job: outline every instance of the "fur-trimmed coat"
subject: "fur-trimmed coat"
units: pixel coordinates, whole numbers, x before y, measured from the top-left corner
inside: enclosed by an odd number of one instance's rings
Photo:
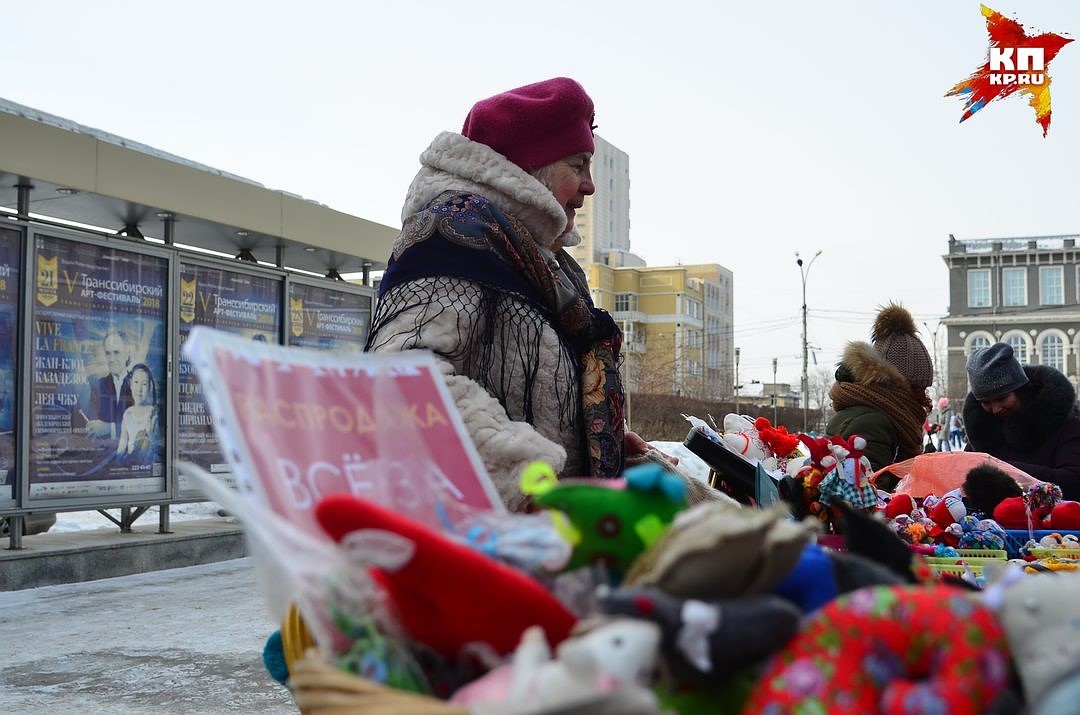
[[[836,412],[826,425],[826,434],[847,437],[857,433],[868,441],[864,453],[875,470],[914,456],[921,451],[926,409],[917,403],[909,383],[899,370],[883,358],[870,343],[855,341],[847,345],[836,373],[836,381],[830,393]]]
[[[1009,463],[1038,479],[1058,484],[1062,489],[1065,499],[1080,500],[1080,412],[1077,405],[1075,388],[1061,372],[1047,366],[1029,365],[1023,368],[1030,382],[1016,391],[1021,407],[1017,413],[1004,417],[998,417],[986,411],[970,392],[966,397],[963,410],[969,450],[988,453]]]
[[[386,317],[377,308],[368,349],[381,352],[423,347],[437,353],[448,386],[479,453],[504,502],[513,510],[524,503],[517,481],[524,466],[537,459],[548,463],[561,475],[588,475],[581,421],[566,425],[566,403],[577,404],[580,393],[575,359],[551,322],[526,302],[507,295],[503,307],[494,309],[483,303],[478,285],[461,278],[432,277],[412,281],[406,287],[424,300]],[[567,220],[565,210],[542,183],[492,149],[455,133],[442,132],[420,156],[422,167],[411,184],[401,214],[406,221],[445,191],[463,191],[480,195],[522,224],[550,262],[559,261],[561,272],[578,269],[567,253],[550,251],[557,238],[572,246],[580,237],[563,235]],[[491,349],[499,352],[491,360],[505,375],[500,401],[480,384],[489,376],[477,374],[460,351],[465,336],[480,335],[486,330],[498,337]],[[515,315],[541,326],[534,340],[519,340],[518,319]],[[561,275],[559,290],[575,291],[572,280]],[[521,414],[519,406],[528,401],[532,415]],[[394,247],[395,256],[404,250],[401,237]],[[536,368],[535,391],[527,373]],[[494,329],[484,321],[497,321]],[[439,311],[438,306],[454,306]]]

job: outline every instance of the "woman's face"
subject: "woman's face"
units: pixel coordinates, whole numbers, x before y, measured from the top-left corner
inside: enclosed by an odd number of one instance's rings
[[[591,153],[583,152],[557,161],[542,170],[546,179],[545,183],[552,192],[560,206],[566,211],[567,219],[566,230],[572,229],[576,210],[583,205],[585,196],[594,194],[595,190],[591,175]]]
[[[1010,392],[1005,395],[999,397],[980,401],[983,409],[997,417],[1004,417],[1013,414],[1019,410],[1021,406],[1020,402],[1015,392]]]
[[[148,404],[150,392],[149,381],[149,376],[144,370],[136,370],[131,377],[131,390],[134,404],[139,405]]]

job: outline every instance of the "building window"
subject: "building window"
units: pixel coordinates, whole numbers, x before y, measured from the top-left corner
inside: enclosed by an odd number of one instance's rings
[[[968,307],[974,308],[991,306],[990,274],[990,269],[975,269],[967,271],[968,285]]]
[[[687,299],[685,313],[692,318],[696,318],[700,319],[702,316],[701,302],[691,299]]]
[[[1041,361],[1043,365],[1052,367],[1062,372],[1065,370],[1064,347],[1064,342],[1060,336],[1052,334],[1042,338],[1040,349]]]
[[[1003,300],[1003,306],[1023,306],[1027,305],[1027,287],[1026,282],[1027,268],[1004,268],[1002,275],[1002,284],[1004,293]]]
[[[614,310],[616,312],[636,311],[637,307],[636,294],[630,293],[619,293],[615,295]]]
[[[987,337],[983,336],[977,336],[972,339],[970,343],[970,348],[969,355],[974,353],[979,350],[989,347],[991,343]]]
[[[1015,357],[1020,364],[1029,364],[1029,358],[1026,339],[1019,335],[1012,335],[1004,341],[1013,348]]]
[[[1040,292],[1040,305],[1064,305],[1063,266],[1047,266],[1039,268]]]

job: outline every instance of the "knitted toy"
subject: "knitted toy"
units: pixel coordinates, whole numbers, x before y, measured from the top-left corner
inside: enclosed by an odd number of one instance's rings
[[[1025,530],[1029,528],[1028,519],[1028,505],[1023,497],[1012,497],[1005,499],[996,506],[993,513],[993,520],[997,522],[1005,529],[1018,530]]]
[[[940,530],[934,522],[926,516],[921,509],[913,509],[910,514],[901,514],[890,521],[889,525],[904,542],[910,544],[933,544],[935,537]]]
[[[787,428],[781,425],[773,427],[768,419],[764,417],[758,417],[754,424],[761,439],[778,459],[787,459],[797,450],[799,441],[798,436],[793,434],[789,434]]]
[[[885,517],[889,519],[893,519],[901,515],[910,515],[912,511],[916,509],[916,504],[910,495],[906,494],[896,494],[887,503],[884,513]]]
[[[1054,506],[1050,514],[1044,522],[1045,528],[1060,530],[1080,530],[1080,502],[1072,501],[1062,501]]]
[[[938,586],[884,586],[861,589],[837,599],[804,621],[799,634],[775,655],[760,679],[744,711],[745,715],[815,713],[838,715],[938,713],[948,715],[981,713],[1005,689],[1010,655],[1002,631],[993,613],[954,587]]]
[[[728,601],[708,602],[671,596],[657,589],[624,587],[616,590],[601,599],[600,608],[606,614],[643,619],[658,624],[662,635],[661,652],[676,679],[713,680],[766,658],[788,641],[798,628],[802,612],[783,598],[765,595]]]
[[[824,549],[814,542],[806,546],[799,561],[783,581],[771,592],[790,601],[806,613],[812,613],[833,600],[838,596],[867,586],[904,583],[904,579],[884,566],[871,560],[855,554]]]
[[[1051,517],[1055,507],[1062,501],[1062,491],[1058,485],[1046,482],[1039,482],[1029,487],[1022,496],[1015,496],[1002,500],[994,510],[993,518],[1006,529],[1020,529],[1067,528],[1062,526],[1051,526]],[[1059,515],[1059,523],[1072,523],[1071,518],[1075,511],[1075,507],[1066,507]]]
[[[724,420],[724,433],[720,436],[727,447],[750,463],[756,464],[770,456],[770,450],[761,437],[754,423],[745,417],[734,413],[729,413]]]
[[[856,434],[847,438],[832,436],[830,448],[838,466],[819,483],[820,502],[829,507],[840,501],[844,501],[857,508],[872,510],[877,507],[877,491],[869,481],[872,470],[869,460],[862,454],[866,446],[866,440]]]
[[[634,562],[625,579],[625,586],[653,586],[673,596],[708,601],[715,601],[765,593],[783,580],[800,558],[803,548],[811,539],[814,531],[812,523],[791,521],[783,509],[749,509],[722,502],[700,503],[679,514],[666,533]]]
[[[656,662],[661,635],[657,625],[641,620],[615,619],[560,644],[553,659],[542,630],[534,627],[526,630],[510,664],[499,667],[459,690],[452,697],[452,702],[473,707],[477,712],[494,705],[520,706],[512,712],[538,712],[587,703],[598,694],[624,691],[642,701],[655,703],[655,698],[647,687]]]
[[[362,529],[387,531],[404,537],[414,543],[412,557],[397,570],[372,568],[372,573],[387,591],[404,630],[414,639],[443,655],[454,659],[465,644],[477,642],[489,644],[497,653],[504,655],[513,651],[526,628],[539,624],[551,643],[558,644],[567,637],[577,619],[541,585],[522,573],[454,541],[417,522],[369,501],[346,494],[331,494],[316,506],[316,518],[325,531],[338,542],[350,533]]]
[[[924,506],[928,515],[940,529],[946,529],[951,525],[958,522],[962,518],[967,515],[967,507],[964,501],[962,486],[945,493],[940,499],[928,497],[924,500]],[[991,511],[987,516],[993,515]]]
[[[987,549],[1004,550],[1007,535],[998,522],[990,519],[979,520],[970,515],[966,515],[958,522],[961,532],[957,548],[962,549]]]
[[[836,459],[829,447],[831,442],[825,437],[817,438],[801,433],[797,437],[811,456],[794,476],[802,491],[802,507],[796,514],[813,516],[825,527],[826,531],[833,531],[833,513],[820,501],[820,482],[836,467]]]
[[[562,532],[574,549],[565,570],[571,570],[594,564],[604,564],[613,580],[619,581],[637,556],[654,543],[667,528],[676,514],[685,508],[685,486],[681,479],[667,472],[659,464],[645,464],[626,470],[623,479],[599,480],[563,480],[554,486],[533,495],[536,506],[559,511],[565,515]]]
[[[764,417],[758,417],[755,421],[754,425],[758,432],[759,437],[768,449],[764,465],[767,469],[785,472],[790,459],[797,456],[797,450],[799,442],[797,435],[789,434],[786,427],[782,426],[773,427],[768,419]]]

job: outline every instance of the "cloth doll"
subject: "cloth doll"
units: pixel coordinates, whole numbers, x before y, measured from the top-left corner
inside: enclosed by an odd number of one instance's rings
[[[775,596],[765,595],[747,598],[709,602],[675,597],[653,588],[623,587],[601,598],[600,606],[605,614],[643,619],[657,624],[662,631],[661,652],[677,679],[718,680],[733,672],[762,660],[783,645],[798,629],[801,611],[786,600]]]
[[[831,472],[836,465],[836,459],[829,447],[829,440],[824,437],[816,438],[801,432],[797,437],[809,453],[809,458],[795,475],[797,482],[801,487],[803,508],[800,513],[814,517],[828,532],[833,532],[833,514],[820,500],[820,484],[827,474]]]
[[[837,466],[819,483],[820,500],[822,504],[830,507],[841,501],[847,502],[854,507],[868,511],[875,509],[878,501],[876,489],[868,480],[873,471],[869,461],[863,454],[867,441],[859,435],[852,435],[846,439],[840,436],[833,436],[830,440],[830,448],[836,460]],[[834,528],[837,522],[833,519]]]
[[[541,628],[531,628],[525,631],[511,663],[498,668],[456,692],[451,701],[470,706],[471,711],[479,712],[489,705],[527,706],[530,713],[587,701],[598,694],[630,692],[643,701],[657,702],[649,689],[661,638],[660,628],[656,624],[643,620],[619,618],[601,624],[585,633],[566,640],[558,647],[554,659]]]

